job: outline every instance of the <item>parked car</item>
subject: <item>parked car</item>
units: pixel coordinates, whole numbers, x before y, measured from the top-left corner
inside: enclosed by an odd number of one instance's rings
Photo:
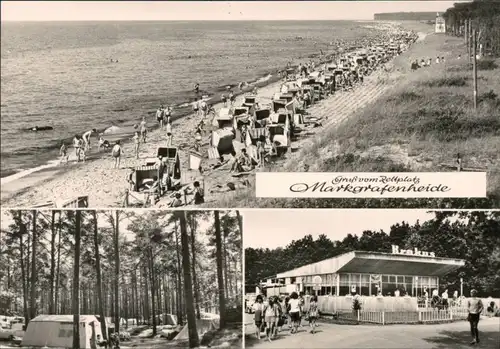
[[[4,324],[3,323],[0,327],[0,340],[6,340],[13,341],[22,337],[24,333],[23,331],[18,329],[14,329],[10,326],[8,326]]]

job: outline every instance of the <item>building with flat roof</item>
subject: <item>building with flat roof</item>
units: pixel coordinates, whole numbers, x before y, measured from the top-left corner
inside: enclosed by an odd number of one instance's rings
[[[394,295],[397,290],[409,296],[423,296],[426,291],[429,297],[432,290],[439,288],[439,278],[465,265],[465,260],[439,257],[432,252],[414,250],[403,250],[393,244],[391,253],[359,251],[353,251],[277,274],[272,280],[266,280],[260,285],[275,289],[279,284],[279,293],[303,292],[307,294],[344,296],[353,292],[363,296],[382,295]]]

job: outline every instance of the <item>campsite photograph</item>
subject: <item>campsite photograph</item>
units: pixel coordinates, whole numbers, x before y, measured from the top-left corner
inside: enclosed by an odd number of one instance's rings
[[[12,210],[2,212],[0,242],[0,348],[63,348],[80,349],[149,348],[242,347],[242,219],[238,211],[158,211]]]
[[[368,210],[270,210],[244,211],[245,285],[245,348],[414,348],[430,349],[453,348],[498,348],[500,315],[500,211],[453,211],[389,210],[372,209]]]
[[[1,31],[1,207],[29,208],[220,207],[358,208],[377,207],[404,208],[500,208],[500,91],[499,43],[500,3],[476,0],[456,3],[450,1],[344,2],[340,1],[320,2],[219,2],[215,1],[121,2],[45,2],[3,1]],[[256,197],[256,173],[275,172],[487,172],[486,197],[446,199],[327,199],[281,199]]]

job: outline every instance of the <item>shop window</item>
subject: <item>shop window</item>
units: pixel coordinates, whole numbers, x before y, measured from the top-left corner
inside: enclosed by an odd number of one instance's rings
[[[360,295],[365,296],[369,296],[370,294],[370,287],[369,283],[362,283],[361,286],[359,293]]]
[[[349,274],[340,274],[339,277],[339,281],[340,285],[347,286],[349,285]]]
[[[382,282],[386,283],[389,282],[389,276],[387,275],[382,275]]]
[[[291,277],[290,279],[290,283],[293,284],[297,283],[296,282],[296,278],[295,277]]]
[[[350,294],[350,287],[347,285],[341,285],[339,288],[339,296],[345,296],[349,294]]]
[[[358,274],[351,274],[351,284],[356,284],[360,282],[360,275]]]
[[[389,283],[394,283],[398,282],[396,280],[396,276],[392,275],[390,275],[389,278]]]
[[[370,275],[368,274],[361,274],[361,282],[364,283],[369,283],[370,281]]]

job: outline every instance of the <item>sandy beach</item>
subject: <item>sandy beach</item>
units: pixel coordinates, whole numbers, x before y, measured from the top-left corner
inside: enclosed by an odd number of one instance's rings
[[[7,184],[2,183],[1,202],[3,207],[25,207],[42,204],[48,201],[59,202],[69,200],[77,196],[88,196],[89,207],[123,207],[126,192],[129,186],[127,180],[130,169],[143,164],[145,158],[155,157],[157,147],[165,146],[166,138],[165,131],[157,129],[148,133],[147,143],[141,145],[139,159],[135,159],[133,145],[129,142],[124,145],[125,154],[120,169],[113,169],[114,162],[110,154],[102,158],[90,158],[84,163],[74,163],[46,169],[12,181]],[[369,104],[393,87],[388,81],[388,74],[400,74],[396,71],[388,73],[380,69],[365,78],[364,83],[357,86],[350,92],[338,91],[332,96],[318,102],[308,109],[309,115],[321,120],[322,126],[311,129],[300,136],[292,145],[292,152],[263,169],[269,171],[271,167],[283,166],[285,162],[293,161],[299,149],[313,142],[316,135],[340,123],[357,110]],[[210,164],[206,158],[201,164],[205,170],[202,177],[198,171],[188,171],[189,150],[194,141],[194,130],[200,118],[194,115],[189,115],[173,122],[173,145],[179,148],[182,172],[183,184],[191,183],[195,180],[203,180],[205,187],[205,206],[216,207],[226,198],[242,191],[253,191],[255,188],[238,189],[229,193],[223,192],[229,182],[240,182],[246,178],[234,178],[227,169],[208,170]],[[257,101],[262,104],[269,103],[270,99],[280,88],[281,80],[258,89]],[[156,207],[167,207],[172,198],[170,192],[157,203]],[[209,134],[205,134],[203,152],[205,159]],[[236,98],[235,105],[241,105],[243,94]],[[223,106],[219,103],[214,105],[216,112]],[[134,192],[129,203],[134,206]],[[420,40],[425,39],[425,33],[420,33]],[[148,124],[152,123],[153,116],[149,116]],[[247,179],[252,183],[252,173]]]

